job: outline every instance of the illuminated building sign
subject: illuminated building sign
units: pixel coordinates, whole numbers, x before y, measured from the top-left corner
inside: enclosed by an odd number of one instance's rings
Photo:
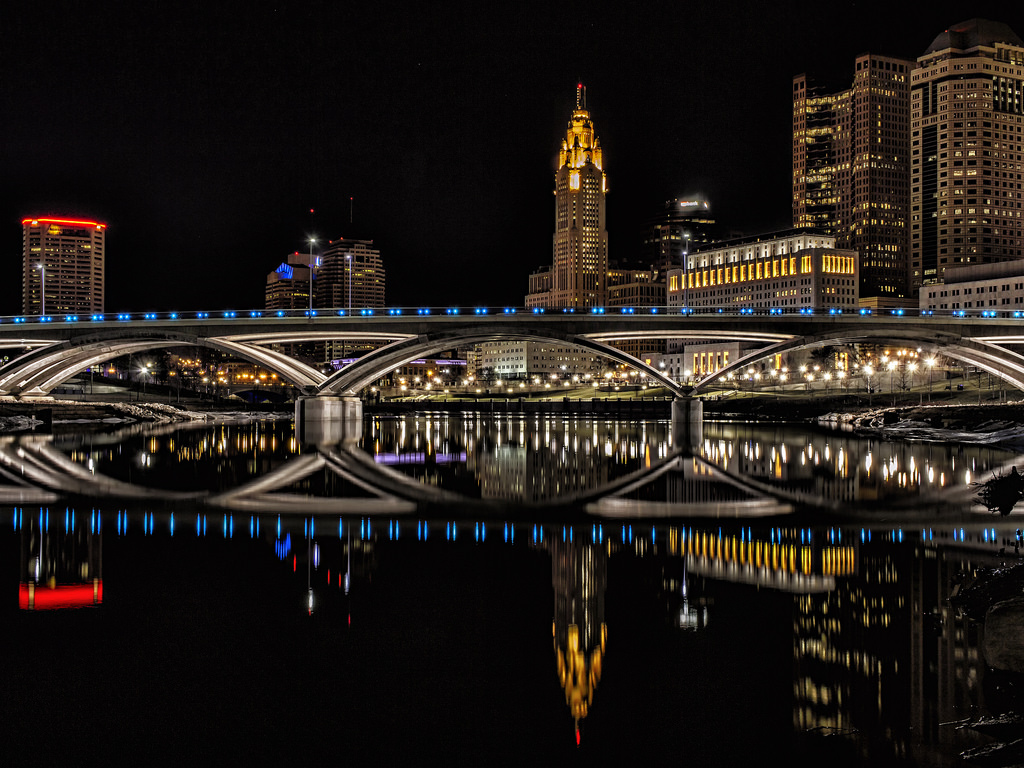
[[[94,221],[62,219],[56,218],[27,218],[22,221],[22,226],[39,226],[40,224],[61,225],[80,227],[94,227],[98,229],[104,229],[106,224]]]
[[[49,586],[32,582],[21,583],[19,587],[19,607],[23,610],[52,610],[84,607],[102,604],[103,586],[102,580],[96,579],[92,583]]]

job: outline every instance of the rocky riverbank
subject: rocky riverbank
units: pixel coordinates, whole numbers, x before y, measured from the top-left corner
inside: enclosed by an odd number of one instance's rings
[[[819,424],[838,427],[861,435],[876,435],[888,439],[909,440],[927,442],[989,444],[1024,450],[1024,401],[998,404],[972,405],[924,405],[905,407],[870,409],[846,413],[830,413],[817,418]]]
[[[259,411],[239,411],[236,405],[228,408],[197,410],[188,410],[161,403],[95,402],[85,402],[45,398],[32,401],[0,400],[0,433],[24,431],[38,428],[65,429],[83,429],[92,426],[99,428],[142,422],[159,423],[202,421],[250,420],[256,418],[275,418],[290,417],[290,412],[284,414]]]

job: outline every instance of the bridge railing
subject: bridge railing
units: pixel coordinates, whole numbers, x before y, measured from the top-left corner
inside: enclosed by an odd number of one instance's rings
[[[877,309],[865,308],[846,310],[840,308],[726,306],[662,306],[587,307],[543,308],[469,306],[437,307],[386,307],[293,309],[262,309],[240,310],[229,309],[201,311],[125,312],[82,314],[61,314],[0,316],[0,324],[67,324],[195,321],[252,320],[264,319],[349,317],[377,321],[391,317],[430,316],[571,315],[706,315],[740,316],[751,315],[874,316],[918,318],[922,317],[1024,319],[1024,310],[968,309],[938,310],[910,308]]]

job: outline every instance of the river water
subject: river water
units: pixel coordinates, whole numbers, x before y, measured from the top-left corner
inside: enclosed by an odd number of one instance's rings
[[[979,482],[1006,471],[1020,457],[994,447],[884,441],[797,425],[707,422],[698,445],[676,446],[668,422],[438,414],[366,420],[364,435],[342,446],[299,445],[288,420],[145,427],[0,437],[3,506],[4,748],[11,764],[106,764],[125,754],[137,764],[299,762],[508,764],[564,762],[736,765],[785,759],[790,765],[950,765],[991,739],[955,723],[1015,706],[1013,680],[984,663],[984,626],[958,614],[947,599],[969,574],[1015,560],[1014,544],[1020,511],[996,515],[977,502]]]

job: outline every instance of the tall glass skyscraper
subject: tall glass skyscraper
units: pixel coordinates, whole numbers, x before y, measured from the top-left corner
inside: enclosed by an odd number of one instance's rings
[[[912,61],[864,53],[855,60],[853,85],[848,89],[831,91],[815,84],[803,73],[793,80],[793,226],[820,229],[836,237],[836,247],[859,251],[859,293],[862,303],[902,305],[908,296],[908,216],[910,201],[909,83]]]
[[[1005,24],[982,19],[973,19],[954,25],[937,36],[919,60],[911,81],[911,288],[942,281],[945,268],[1024,258],[1024,239],[1022,162],[1024,158],[1024,41]]]

